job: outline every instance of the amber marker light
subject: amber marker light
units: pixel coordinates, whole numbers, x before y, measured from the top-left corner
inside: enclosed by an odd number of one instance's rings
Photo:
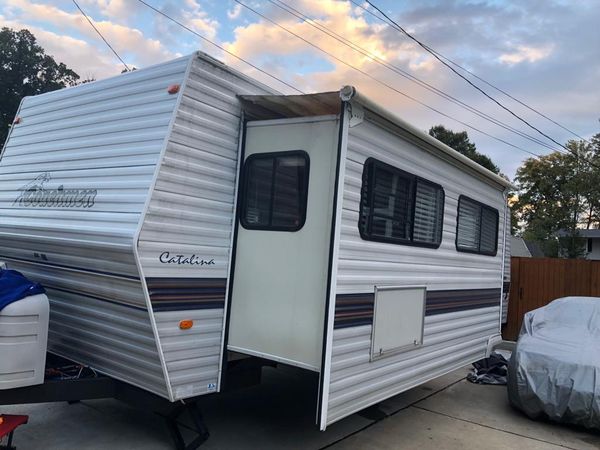
[[[179,327],[180,329],[185,330],[189,329],[193,327],[193,320],[183,320],[179,322]]]

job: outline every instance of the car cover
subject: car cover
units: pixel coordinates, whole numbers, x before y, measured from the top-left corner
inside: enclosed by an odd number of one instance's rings
[[[0,270],[0,311],[9,304],[27,297],[45,292],[44,288],[39,283],[35,283],[29,280],[19,272],[14,270]]]
[[[555,300],[547,306],[528,312],[525,316],[516,347],[509,361],[508,386],[508,394],[510,403],[532,418],[547,418],[554,421],[575,424],[594,429],[600,429],[600,298],[592,297],[566,297]]]

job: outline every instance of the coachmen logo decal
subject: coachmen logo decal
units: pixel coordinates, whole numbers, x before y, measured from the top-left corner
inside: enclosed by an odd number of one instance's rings
[[[51,181],[51,175],[47,172],[39,175],[32,181],[18,190],[22,192],[13,203],[13,205],[36,207],[82,208],[90,208],[94,206],[97,193],[97,189],[65,189],[63,185],[60,185],[56,188],[49,188],[45,185]]]

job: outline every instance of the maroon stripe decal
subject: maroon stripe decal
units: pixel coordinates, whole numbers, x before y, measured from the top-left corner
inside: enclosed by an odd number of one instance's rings
[[[160,278],[154,277],[145,279],[148,289],[153,310],[158,311],[164,311],[200,309],[223,309],[225,304],[226,278]]]
[[[451,290],[427,291],[426,306],[426,315],[433,315],[473,309],[500,306],[500,288],[493,289]],[[340,294],[336,296],[334,328],[341,328],[372,324],[374,307],[374,293],[362,293],[358,294]]]

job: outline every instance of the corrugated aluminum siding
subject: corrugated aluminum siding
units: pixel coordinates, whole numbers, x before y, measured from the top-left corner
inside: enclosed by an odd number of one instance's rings
[[[233,218],[241,113],[241,107],[236,95],[273,93],[266,88],[205,57],[194,58],[190,72],[182,91],[182,97],[137,244],[144,277],[177,277],[222,279],[224,284],[227,277]],[[223,308],[203,310],[185,310],[155,313],[160,341],[163,351],[174,400],[208,392],[219,383],[220,343],[223,325]],[[160,255],[166,252],[171,256],[196,257],[210,263],[205,265],[175,264],[161,263]],[[172,333],[179,320],[193,318],[195,323],[192,329]]]
[[[425,285],[428,291],[500,288],[502,281],[502,255],[501,248],[503,200],[502,191],[437,155],[423,149],[380,126],[372,120],[365,120],[362,124],[349,129],[348,147],[344,185],[336,294],[372,293],[375,286],[404,286]],[[488,338],[499,333],[499,306],[427,316],[423,347],[370,362],[371,325],[333,330],[333,355],[327,421],[328,425],[354,412],[484,356]],[[374,242],[361,239],[358,227],[363,164],[369,156],[398,168],[439,184],[444,188],[445,198],[442,243],[438,249]],[[462,194],[498,209],[500,214],[499,250],[496,257],[456,252],[455,243],[458,197]]]
[[[502,192],[431,153],[427,152],[369,121],[365,121],[360,125],[350,129],[349,134],[342,211],[341,235],[337,279],[337,293],[373,292],[373,285],[425,285],[430,290],[499,288],[502,281],[502,254],[501,249],[503,197]],[[363,164],[367,157],[373,157],[391,165],[439,184],[444,188],[445,198],[442,243],[438,249],[383,243],[363,240],[360,236],[358,226]],[[499,209],[501,223],[498,235],[498,252],[495,257],[459,252],[455,248],[458,197],[462,194]]]
[[[0,259],[46,286],[51,304],[49,350],[90,366],[99,371],[167,397],[167,389],[134,256],[133,242],[178,98],[166,91],[171,84],[182,84],[189,61],[187,57],[112,78],[24,99],[19,112],[22,122],[13,127],[0,162]],[[93,206],[15,203],[21,188],[39,177],[45,190],[70,189],[96,191]]]
[[[52,299],[50,318],[49,340],[52,352],[86,364],[99,371],[167,398],[168,396],[166,384],[157,349],[154,335],[147,310],[129,307],[114,303],[98,302],[96,298],[66,293],[48,288],[48,297]]]
[[[108,79],[24,99],[19,112],[22,122],[13,127],[0,162],[0,256],[35,261],[32,250],[44,253],[48,263],[69,265],[84,269],[137,276],[132,247],[135,234],[178,96],[166,93],[168,85],[182,82],[189,58],[182,58],[172,62]],[[15,204],[21,189],[41,174],[48,174],[45,189],[92,189],[97,191],[93,207],[44,207]]]
[[[265,88],[198,56],[194,59],[191,71],[183,89],[183,94],[141,231],[138,246],[144,275],[148,277],[191,276],[207,278],[227,278],[229,250],[231,239],[240,126],[241,108],[236,95],[266,93]],[[161,263],[159,257],[165,250],[172,254],[197,255],[208,261],[214,260],[215,265],[197,266]]]
[[[206,309],[204,310],[168,311],[155,313],[155,319],[166,366],[174,399],[183,399],[216,391],[219,380],[219,364],[222,356],[221,349],[221,343],[223,324],[223,309]],[[194,326],[188,330],[181,330],[178,323],[183,319],[194,321]]]
[[[441,315],[427,316],[425,320],[424,343],[423,347],[370,362],[371,336],[372,327],[368,325],[334,330],[331,375],[327,422],[330,424],[364,408],[484,357],[489,336],[497,333],[499,308],[495,307],[458,312]]]

